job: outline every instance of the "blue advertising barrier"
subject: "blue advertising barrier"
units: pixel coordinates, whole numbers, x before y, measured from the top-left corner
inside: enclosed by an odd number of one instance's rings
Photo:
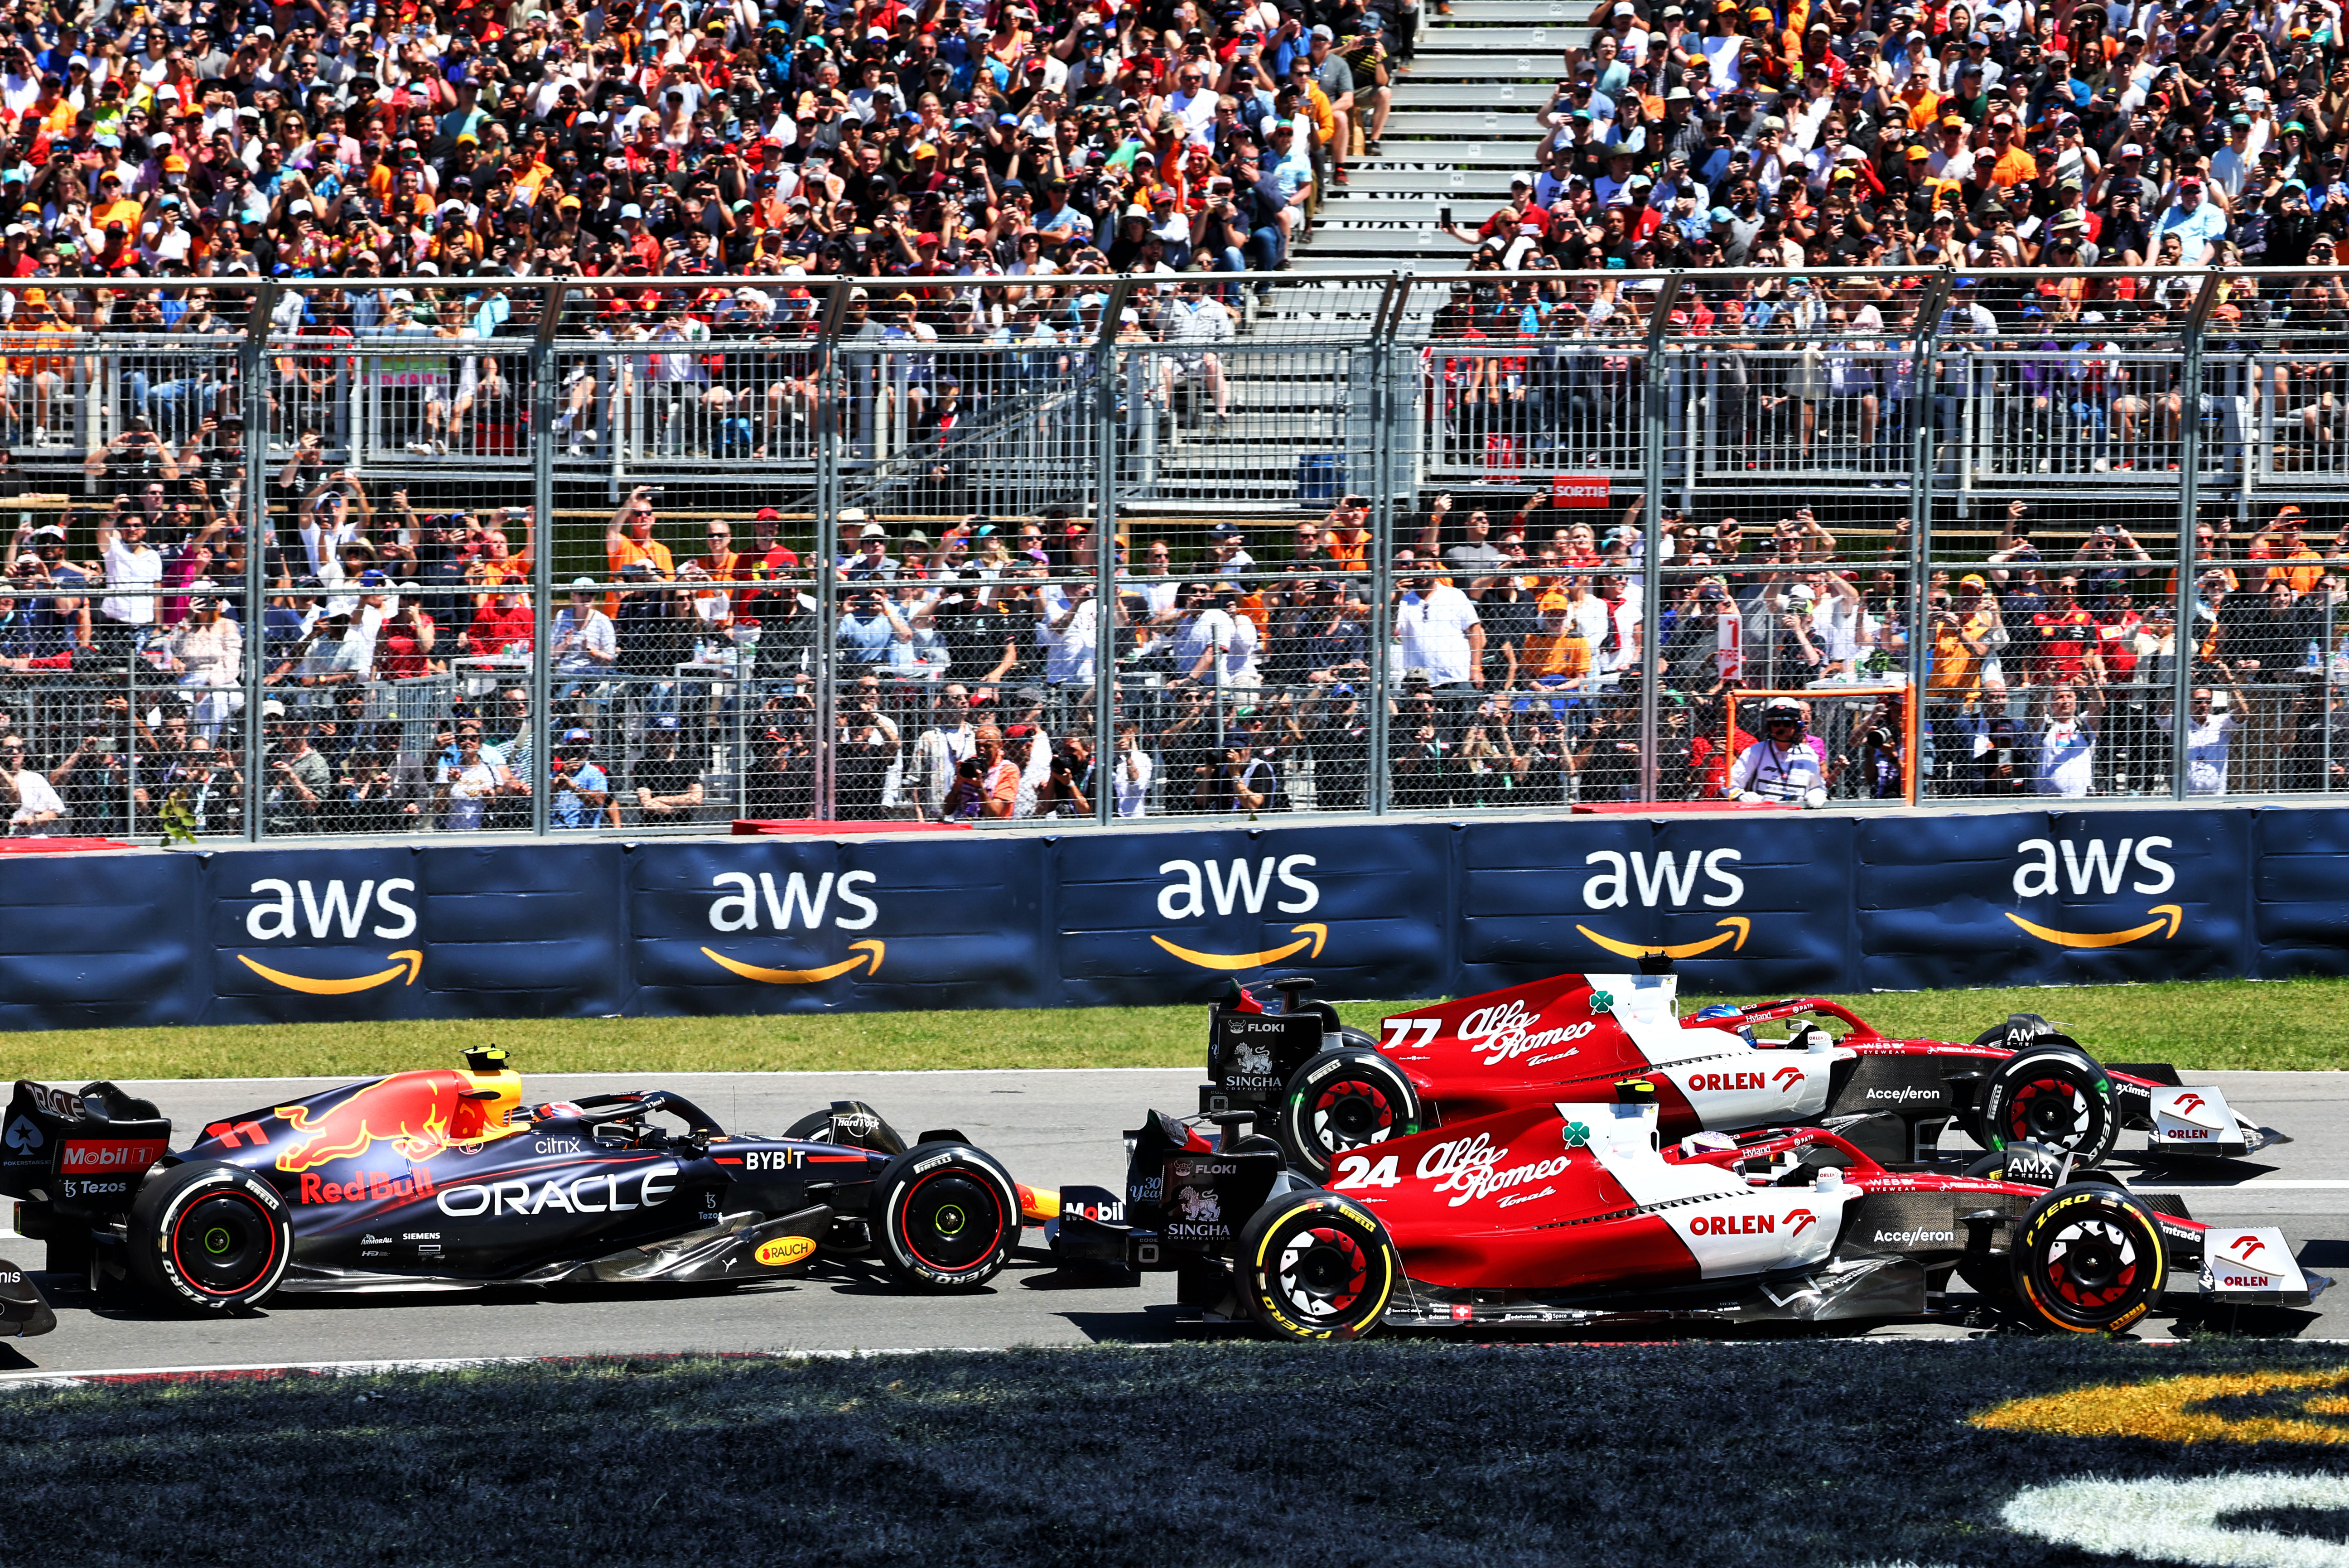
[[[2349,973],[2349,814],[2313,806],[2007,812],[1867,818],[1823,815],[1601,816],[1317,827],[1216,826],[1057,836],[933,835],[849,841],[767,838],[511,846],[460,843],[0,857],[0,1028],[22,1030],[171,1023],[1103,1005],[1198,1002],[1226,981],[1297,970],[1319,977],[1328,996],[1406,998],[1475,992],[1568,970],[1628,969],[1642,950],[1671,951],[1692,992],[1799,992]]]

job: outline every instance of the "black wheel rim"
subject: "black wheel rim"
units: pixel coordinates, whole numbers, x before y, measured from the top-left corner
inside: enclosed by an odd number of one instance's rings
[[[249,1195],[235,1190],[212,1194],[190,1206],[180,1217],[171,1235],[173,1259],[182,1278],[196,1288],[213,1295],[231,1296],[250,1290],[265,1279],[277,1261],[280,1242],[274,1219]]]
[[[1004,1217],[1000,1199],[988,1184],[964,1170],[946,1169],[928,1173],[917,1180],[900,1207],[899,1235],[908,1253],[924,1265],[940,1272],[964,1272],[984,1262],[997,1249],[1004,1231]]]

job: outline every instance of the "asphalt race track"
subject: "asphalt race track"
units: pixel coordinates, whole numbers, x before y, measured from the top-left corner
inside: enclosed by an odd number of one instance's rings
[[[921,1297],[898,1291],[882,1275],[824,1274],[761,1287],[547,1293],[518,1291],[285,1296],[250,1317],[200,1321],[145,1308],[95,1310],[78,1281],[40,1274],[58,1311],[58,1329],[36,1340],[0,1343],[0,1371],[22,1376],[60,1372],[503,1356],[970,1347],[1171,1339],[1175,1334],[1172,1274],[1153,1274],[1122,1289],[1064,1279],[1042,1256],[1022,1257],[976,1296]],[[533,1102],[657,1085],[682,1092],[736,1130],[776,1131],[838,1096],[865,1099],[909,1137],[924,1127],[957,1126],[1031,1186],[1123,1185],[1121,1130],[1151,1107],[1183,1113],[1196,1107],[1195,1070],[837,1074],[526,1076],[525,1096]],[[2144,1190],[2183,1192],[2196,1219],[2282,1226],[2305,1266],[2344,1282],[2309,1313],[2273,1314],[2241,1329],[2349,1341],[2349,1074],[2217,1073],[2189,1077],[2221,1085],[2234,1107],[2297,1141],[2197,1175],[2138,1173],[2126,1151],[2113,1162]],[[186,1080],[129,1085],[173,1117],[179,1145],[205,1121],[274,1103],[298,1085],[313,1091],[330,1080]],[[46,1262],[41,1243],[0,1239],[0,1251],[36,1272]],[[1876,1334],[1939,1335],[1968,1332],[1936,1324],[1878,1329]],[[2170,1337],[2176,1315],[2159,1313],[2139,1326],[2144,1337]],[[2123,1134],[2124,1151],[2143,1135]]]

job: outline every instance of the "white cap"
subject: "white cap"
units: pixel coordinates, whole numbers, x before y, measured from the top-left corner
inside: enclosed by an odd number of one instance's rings
[[[1637,16],[1636,8],[1627,0],[1618,0],[1611,12],[1612,16]]]
[[[574,579],[570,585],[571,591],[576,592],[595,590],[596,586],[595,580],[589,576],[583,576]]]

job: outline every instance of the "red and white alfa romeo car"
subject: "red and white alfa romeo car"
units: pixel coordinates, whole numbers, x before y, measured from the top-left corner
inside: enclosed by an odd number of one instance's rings
[[[2021,1013],[1969,1044],[1889,1038],[1837,1002],[1801,997],[1748,1008],[1714,1004],[1680,1017],[1673,974],[1568,974],[1387,1017],[1380,1040],[1340,1026],[1335,1009],[1307,999],[1312,981],[1298,976],[1236,993],[1213,1008],[1203,1113],[1251,1110],[1304,1174],[1321,1177],[1344,1152],[1506,1109],[1615,1098],[1618,1081],[1635,1076],[1653,1085],[1661,1137],[1805,1124],[1826,1126],[1878,1161],[1931,1161],[1942,1133],[1953,1121],[1984,1151],[2025,1138],[2068,1153],[2079,1170],[2103,1163],[2124,1127],[2146,1130],[2149,1157],[2240,1157],[2286,1138],[2232,1112],[2216,1086],[2187,1086],[2168,1064],[2101,1065],[2055,1023]]]
[[[2176,1199],[2143,1199],[2098,1176],[2060,1185],[2069,1161],[2038,1145],[2010,1145],[2002,1179],[1889,1167],[1825,1128],[1701,1134],[1667,1145],[1653,1087],[1634,1078],[1616,1102],[1525,1105],[1343,1153],[1326,1188],[1298,1176],[1246,1111],[1218,1114],[1219,1139],[1161,1114],[1130,1133],[1126,1194],[1064,1188],[1046,1238],[1061,1261],[1177,1272],[1180,1300],[1209,1319],[1254,1322],[1289,1339],[1348,1339],[1383,1327],[1442,1328],[1654,1322],[1719,1324],[1905,1319],[1979,1308],[1945,1287],[1961,1276],[1989,1303],[2037,1328],[2117,1333],[2154,1308],[2174,1271],[2198,1274],[2204,1296],[2221,1302],[2304,1304],[2330,1282],[2302,1272],[2280,1230],[2212,1230],[2186,1217]]]

